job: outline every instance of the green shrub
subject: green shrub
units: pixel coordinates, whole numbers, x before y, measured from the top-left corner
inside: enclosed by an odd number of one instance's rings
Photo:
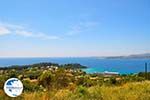
[[[42,90],[42,86],[41,88],[37,83],[33,83],[28,80],[24,80],[23,82],[22,80],[24,87],[24,91],[32,92],[37,91],[41,91]]]

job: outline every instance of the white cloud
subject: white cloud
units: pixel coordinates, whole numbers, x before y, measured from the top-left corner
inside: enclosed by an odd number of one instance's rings
[[[22,25],[11,24],[9,23],[4,23],[0,22],[0,36],[5,35],[16,35],[29,38],[37,38],[47,40],[53,40],[60,39],[60,37],[59,36],[51,35],[41,32],[37,32],[32,30],[32,31],[26,27]],[[62,35],[67,36],[77,35],[78,34],[85,33],[93,29],[94,29],[94,27],[99,23],[95,22],[89,21],[87,22],[81,22],[75,25],[71,26],[70,30],[64,34]]]
[[[21,30],[17,30],[15,33],[18,35],[26,37],[40,38],[43,39],[59,39],[59,37],[57,36],[53,36],[47,35],[43,33],[36,33],[29,31]]]
[[[7,34],[11,33],[7,28],[0,26],[0,36],[3,35],[7,35]]]
[[[8,23],[0,22],[0,26],[2,26],[13,30],[14,29],[23,29],[26,28],[21,25],[12,24]]]
[[[30,29],[25,29],[27,28],[20,25],[17,25],[5,23],[0,23],[0,36],[3,35],[11,35],[9,34],[14,35],[16,35],[26,37],[34,38],[47,39],[49,40],[54,39],[59,39],[59,37],[58,36],[48,35],[44,33],[40,32],[35,32],[28,30]]]
[[[18,35],[28,37],[34,37],[33,33],[32,32],[28,32],[23,30],[17,30],[15,31],[16,35]]]
[[[79,34],[92,29],[99,23],[95,22],[80,22],[79,24],[75,25],[72,26],[70,30],[70,31],[67,32],[66,35],[70,35],[68,36]]]
[[[71,26],[71,30],[67,32],[67,35],[73,35],[78,34],[83,31],[81,26],[73,26],[72,28]]]
[[[43,33],[40,33],[38,34],[34,37],[39,37],[40,39],[40,37],[44,39],[59,39],[59,37],[57,36],[49,36]]]

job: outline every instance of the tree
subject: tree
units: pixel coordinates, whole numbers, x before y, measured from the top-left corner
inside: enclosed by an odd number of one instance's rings
[[[55,87],[58,89],[63,88],[68,86],[71,81],[72,78],[69,76],[67,76],[67,71],[66,73],[64,69],[60,69],[56,72],[55,77]]]
[[[40,76],[38,80],[39,80],[39,84],[48,89],[48,91],[51,87],[52,89],[52,85],[54,78],[54,77],[50,71],[44,71]]]

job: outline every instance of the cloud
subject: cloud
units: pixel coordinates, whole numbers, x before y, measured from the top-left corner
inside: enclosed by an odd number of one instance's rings
[[[40,33],[35,36],[36,37],[37,37],[45,39],[60,39],[60,37],[56,36],[49,36],[43,33]]]
[[[71,30],[66,33],[68,35],[73,35],[81,33],[83,31],[81,26],[76,25],[76,26],[71,27]]]
[[[10,33],[11,33],[7,28],[3,27],[0,26],[0,37],[2,35],[6,35]]]
[[[60,39],[60,37],[59,36],[51,35],[41,32],[37,32],[29,29],[26,27],[22,25],[11,24],[9,23],[4,23],[0,22],[0,36],[9,35],[14,35],[30,38],[37,38],[47,40],[53,40]],[[73,25],[69,28],[71,29],[69,30],[64,34],[62,35],[67,36],[71,36],[79,34],[83,33],[81,34],[83,34],[94,29],[95,25],[96,27],[98,23],[97,22],[87,21],[85,22],[81,22],[75,25]]]
[[[28,32],[23,30],[17,30],[14,32],[18,35],[28,37],[34,37],[33,33],[32,32]]]
[[[77,24],[72,26],[70,30],[65,34],[71,36],[74,35],[79,34],[93,29],[98,23],[96,22],[81,22]]]
[[[16,35],[26,37],[35,38],[44,39],[53,40],[51,39],[55,40],[53,39],[59,39],[59,37],[58,36],[48,35],[44,33],[40,32],[37,32],[31,31],[25,27],[21,26],[22,25],[17,25],[5,23],[0,23],[0,36],[5,35],[11,35],[9,34],[14,35]]]
[[[59,39],[59,37],[57,36],[50,36],[43,33],[37,33],[35,34],[34,32],[21,30],[17,30],[15,33],[18,35],[26,37],[31,37],[35,38],[48,39]]]

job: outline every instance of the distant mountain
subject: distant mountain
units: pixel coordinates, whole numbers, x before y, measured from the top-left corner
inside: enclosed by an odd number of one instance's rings
[[[147,53],[143,54],[137,54],[125,56],[116,56],[104,57],[107,59],[150,59],[150,53]]]

